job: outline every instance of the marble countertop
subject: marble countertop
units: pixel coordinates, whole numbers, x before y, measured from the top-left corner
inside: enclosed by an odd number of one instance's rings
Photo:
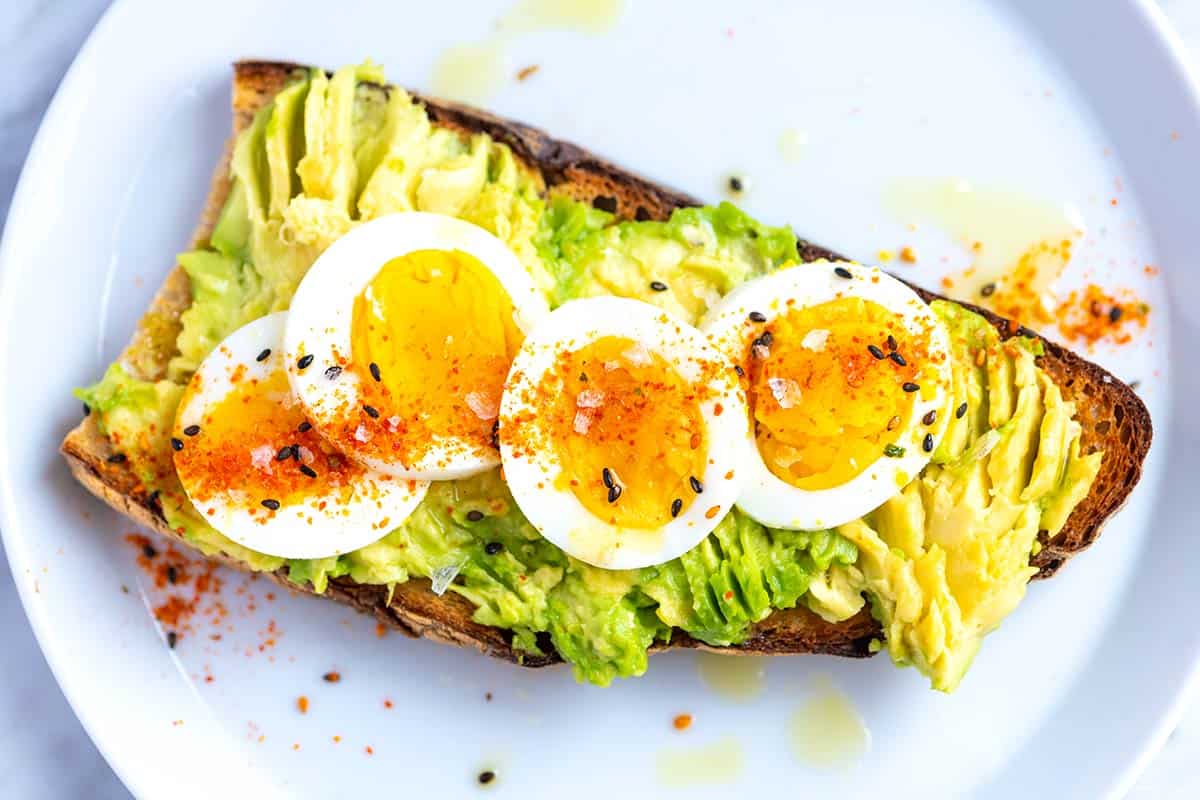
[[[0,795],[15,798],[76,798],[80,800],[108,800],[130,796],[81,727],[54,680],[28,626],[8,569],[0,566],[0,633],[6,645],[0,649],[0,673],[6,676],[0,695]],[[6,217],[12,192],[27,151],[45,109],[70,62],[110,0],[5,0],[0,11],[0,47],[6,55],[6,67],[0,81],[0,220]],[[1200,707],[1195,707],[1185,718],[1129,796],[1129,800],[1165,800],[1200,797],[1200,770],[1195,763],[1200,751]],[[1200,0],[1161,0],[1161,4],[1194,52],[1200,54]]]

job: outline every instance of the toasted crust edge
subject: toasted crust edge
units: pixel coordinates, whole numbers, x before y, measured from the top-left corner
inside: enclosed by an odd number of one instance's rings
[[[1139,479],[1152,436],[1150,415],[1134,391],[1103,368],[1054,343],[972,304],[962,304],[986,317],[1005,338],[1022,335],[1040,338],[1047,354],[1039,360],[1068,398],[1076,400],[1084,430],[1080,441],[1086,450],[1105,449],[1106,455],[1091,493],[1073,511],[1063,529],[1032,560],[1040,579],[1054,574],[1067,559],[1094,543],[1107,519],[1121,507]],[[620,217],[666,218],[674,208],[700,204],[694,198],[636,176],[577,146],[554,139],[538,129],[462,105],[415,95],[424,102],[434,123],[466,132],[483,131],[509,146],[520,161],[540,171],[550,193],[562,193],[590,202],[602,196],[614,200]],[[510,632],[474,623],[470,601],[450,593],[435,596],[427,580],[416,579],[396,587],[389,605],[385,588],[332,580],[324,595],[354,607],[408,635],[476,649],[486,654],[536,668],[560,661],[546,641],[546,656],[532,656],[512,649]],[[735,647],[711,648],[678,631],[668,644],[656,645],[654,649],[697,648],[728,654],[786,654],[819,653],[853,657],[870,656],[870,642],[881,633],[866,609],[843,623],[831,624],[804,608],[776,612],[755,626],[747,641]],[[169,529],[156,502],[124,463],[108,463],[111,447],[90,416],[65,437],[61,448],[73,474],[84,487],[122,514],[190,548],[186,540]],[[286,62],[244,61],[236,64],[233,90],[234,134],[250,122],[253,116],[303,66]],[[193,243],[206,244],[229,189],[228,168],[233,138],[214,176],[210,195]],[[168,276],[151,309],[173,320],[191,303],[186,276],[178,266]],[[842,260],[836,253],[800,239],[800,253],[803,260]],[[271,574],[272,579],[293,590],[311,592],[288,581],[285,569]],[[240,561],[218,556],[210,558],[237,569],[246,570]],[[913,286],[927,303],[941,296]],[[136,348],[140,334],[136,334],[129,348]]]

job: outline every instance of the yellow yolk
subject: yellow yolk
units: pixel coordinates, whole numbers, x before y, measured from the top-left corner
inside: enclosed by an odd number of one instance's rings
[[[379,412],[375,415],[348,408],[347,427],[367,426],[374,454],[382,458],[394,457],[403,463],[422,457],[433,437],[451,438],[473,453],[491,448],[503,383],[523,336],[514,319],[514,305],[497,278],[479,260],[462,252],[429,250],[410,253],[387,262],[355,300],[351,329],[352,363],[362,382],[364,404]]]
[[[351,492],[350,482],[362,474],[362,469],[322,441],[314,429],[298,430],[306,420],[288,385],[286,373],[278,370],[265,380],[243,378],[241,367],[232,374],[233,389],[206,411],[198,433],[190,436],[178,429],[174,436],[184,444],[174,455],[176,469],[201,513],[212,514],[205,504],[208,499],[225,503],[239,497],[253,514],[269,515],[261,501],[274,499],[284,506],[340,486]],[[295,455],[277,458],[284,448],[295,448]],[[185,396],[179,408],[187,408],[191,397]],[[189,395],[199,387],[189,387]]]
[[[557,481],[568,487],[592,514],[614,525],[627,528],[657,529],[690,506],[696,494],[690,482],[703,476],[707,457],[707,437],[700,406],[704,386],[688,384],[663,357],[627,337],[603,337],[575,351],[562,354],[544,389],[549,393],[547,423],[564,471]],[[605,469],[612,485],[606,485]]]
[[[755,332],[755,336],[770,333],[767,349],[748,341],[745,364],[748,396],[758,449],[769,471],[790,484],[806,490],[827,489],[849,481],[878,459],[899,430],[908,424],[915,394],[904,391],[904,384],[915,382],[928,360],[928,342],[909,333],[900,317],[879,304],[848,296],[810,307],[788,310]],[[890,335],[904,365],[896,362],[889,340]]]

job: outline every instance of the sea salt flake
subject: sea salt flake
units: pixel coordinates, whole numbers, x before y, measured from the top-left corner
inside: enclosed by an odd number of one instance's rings
[[[354,436],[355,440],[362,443],[370,441],[372,437],[371,432],[367,429],[365,425],[361,424],[355,429]]]
[[[576,397],[576,404],[578,408],[583,408],[590,409],[602,407],[605,397],[605,393],[597,389],[585,388],[578,393]]]
[[[276,451],[269,445],[264,444],[251,450],[250,453],[252,465],[261,471],[271,474],[273,473],[272,463],[275,459]]]
[[[821,329],[815,329],[808,332],[801,341],[802,348],[815,352],[820,352],[824,351],[830,332],[829,330]]]
[[[314,453],[309,448],[302,446],[298,446],[298,452],[301,463],[306,464],[311,464],[315,459]]]
[[[800,389],[796,382],[788,379],[777,377],[770,377],[767,382],[773,397],[782,409],[791,409],[800,403],[802,394]]]
[[[576,412],[573,423],[573,431],[582,435],[586,435],[590,429],[593,419],[592,412],[588,409],[581,409]]]
[[[636,342],[623,352],[622,356],[631,363],[637,366],[645,366],[652,363],[651,355],[648,349],[640,342]]]
[[[499,402],[487,391],[472,391],[465,396],[466,403],[474,415],[483,420],[492,420],[498,416],[499,408]]]

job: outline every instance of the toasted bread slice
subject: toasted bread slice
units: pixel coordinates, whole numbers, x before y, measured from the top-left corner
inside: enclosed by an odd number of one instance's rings
[[[1044,339],[1045,353],[1039,362],[1059,386],[1067,399],[1076,401],[1083,453],[1104,450],[1102,466],[1088,496],[1075,508],[1061,532],[1048,542],[1042,533],[1042,549],[1032,560],[1040,578],[1051,576],[1068,558],[1092,544],[1107,519],[1120,508],[1139,479],[1152,434],[1150,417],[1142,402],[1129,387],[1098,366]],[[561,194],[616,210],[621,218],[664,219],[677,207],[700,204],[696,200],[620,169],[576,146],[553,139],[540,130],[463,106],[421,97],[434,124],[468,133],[485,132],[508,145],[526,168],[540,172],[550,194]],[[454,594],[434,595],[427,580],[418,578],[397,586],[389,602],[386,587],[361,585],[344,578],[331,580],[324,595],[350,605],[407,634],[478,649],[488,655],[535,667],[560,661],[547,637],[541,643],[548,656],[534,657],[512,649],[510,632],[472,622],[473,604]],[[756,625],[744,644],[714,649],[679,632],[661,649],[687,647],[733,654],[785,654],[822,653],[853,657],[867,657],[871,640],[881,631],[866,609],[847,621],[833,625],[803,607],[776,612]],[[157,502],[125,463],[108,463],[113,448],[90,416],[66,436],[61,448],[74,475],[87,489],[126,516],[186,546],[187,542],[168,528]],[[254,115],[302,67],[287,63],[247,61],[236,64],[232,96],[234,136],[251,122]],[[179,316],[190,304],[189,280],[178,266],[167,277],[151,308],[157,326],[177,324]],[[155,339],[138,329],[125,352],[126,360],[138,366],[142,379],[161,379],[173,352],[153,352]],[[213,178],[209,199],[194,237],[194,245],[205,245],[229,191],[229,146]],[[992,321],[1002,336],[1036,335],[984,310],[971,307]],[[801,240],[799,251],[805,261],[840,258],[835,253]],[[271,577],[290,588],[296,588],[282,570]],[[231,567],[246,569],[239,561],[220,559]],[[927,302],[939,296],[917,289]]]

